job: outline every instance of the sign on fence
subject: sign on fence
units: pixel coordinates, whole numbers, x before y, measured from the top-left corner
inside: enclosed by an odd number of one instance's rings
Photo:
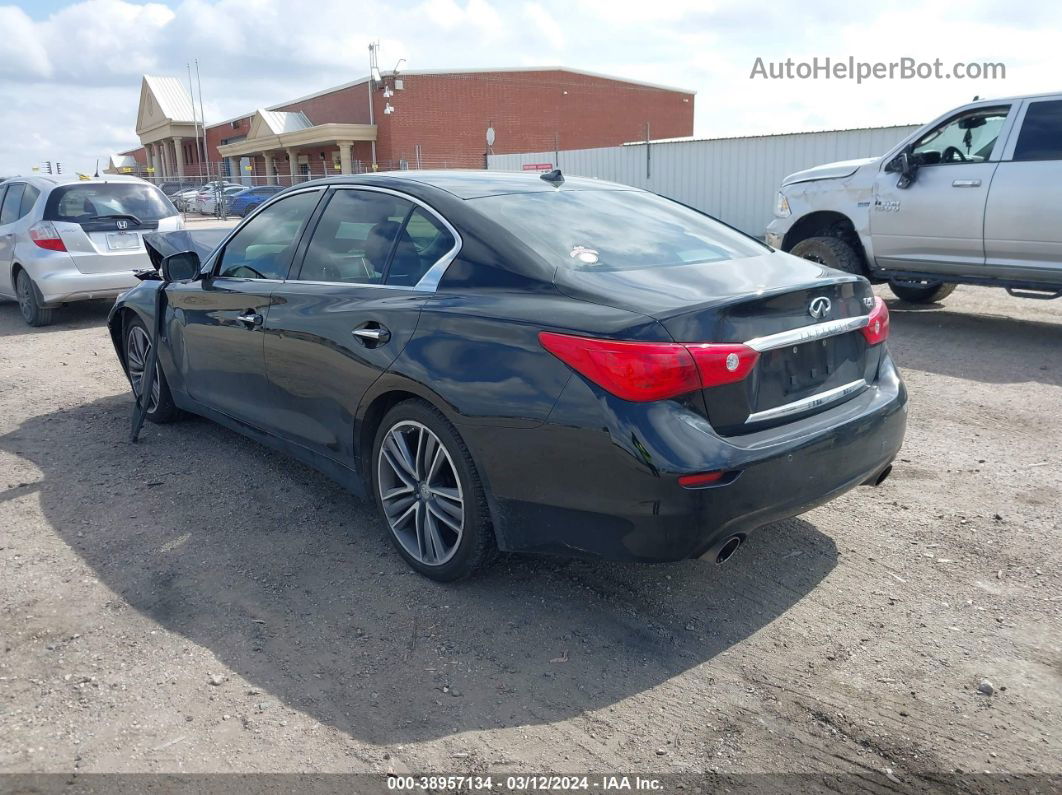
[[[551,171],[553,167],[552,163],[527,163],[522,165],[522,170],[527,171]]]

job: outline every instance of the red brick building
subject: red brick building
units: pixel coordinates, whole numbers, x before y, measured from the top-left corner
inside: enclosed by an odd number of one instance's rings
[[[205,127],[205,160],[219,164],[223,174],[284,182],[329,174],[405,168],[484,168],[487,155],[616,145],[645,138],[648,131],[653,139],[684,137],[693,134],[694,92],[556,67],[384,73],[377,82],[365,78]],[[144,147],[124,154],[137,162],[135,169],[161,180],[204,175],[204,157],[197,144],[195,116],[191,99],[179,78],[144,76],[136,129]],[[493,145],[487,146],[487,128],[493,129]]]

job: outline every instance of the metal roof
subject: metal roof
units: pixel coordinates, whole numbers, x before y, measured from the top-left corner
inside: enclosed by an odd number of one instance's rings
[[[192,99],[179,79],[175,77],[144,75],[144,80],[159,106],[163,116],[172,121],[180,122],[195,123],[195,114]]]
[[[309,128],[313,125],[303,112],[285,112],[263,109],[259,109],[257,112],[271,132],[277,135]]]

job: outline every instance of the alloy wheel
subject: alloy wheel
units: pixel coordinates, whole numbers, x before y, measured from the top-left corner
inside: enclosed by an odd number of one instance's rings
[[[464,496],[460,480],[449,452],[436,434],[423,424],[409,419],[396,423],[388,432],[381,443],[377,465],[377,486],[385,515],[391,531],[407,553],[420,563],[430,566],[441,566],[453,557],[461,542],[465,520]]]
[[[146,367],[151,348],[151,342],[145,329],[138,325],[133,325],[130,330],[127,339],[127,367],[134,394],[139,397]],[[148,412],[153,412],[158,408],[161,388],[160,382],[161,378],[160,370],[156,361],[156,370]]]

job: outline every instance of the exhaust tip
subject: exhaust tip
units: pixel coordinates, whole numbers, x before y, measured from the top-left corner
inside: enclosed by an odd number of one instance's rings
[[[877,474],[867,479],[862,485],[876,487],[881,485],[891,474],[893,467],[890,463]]]
[[[720,548],[716,558],[716,564],[722,564],[728,561],[736,552],[743,542],[743,537],[735,535],[726,540]]]

